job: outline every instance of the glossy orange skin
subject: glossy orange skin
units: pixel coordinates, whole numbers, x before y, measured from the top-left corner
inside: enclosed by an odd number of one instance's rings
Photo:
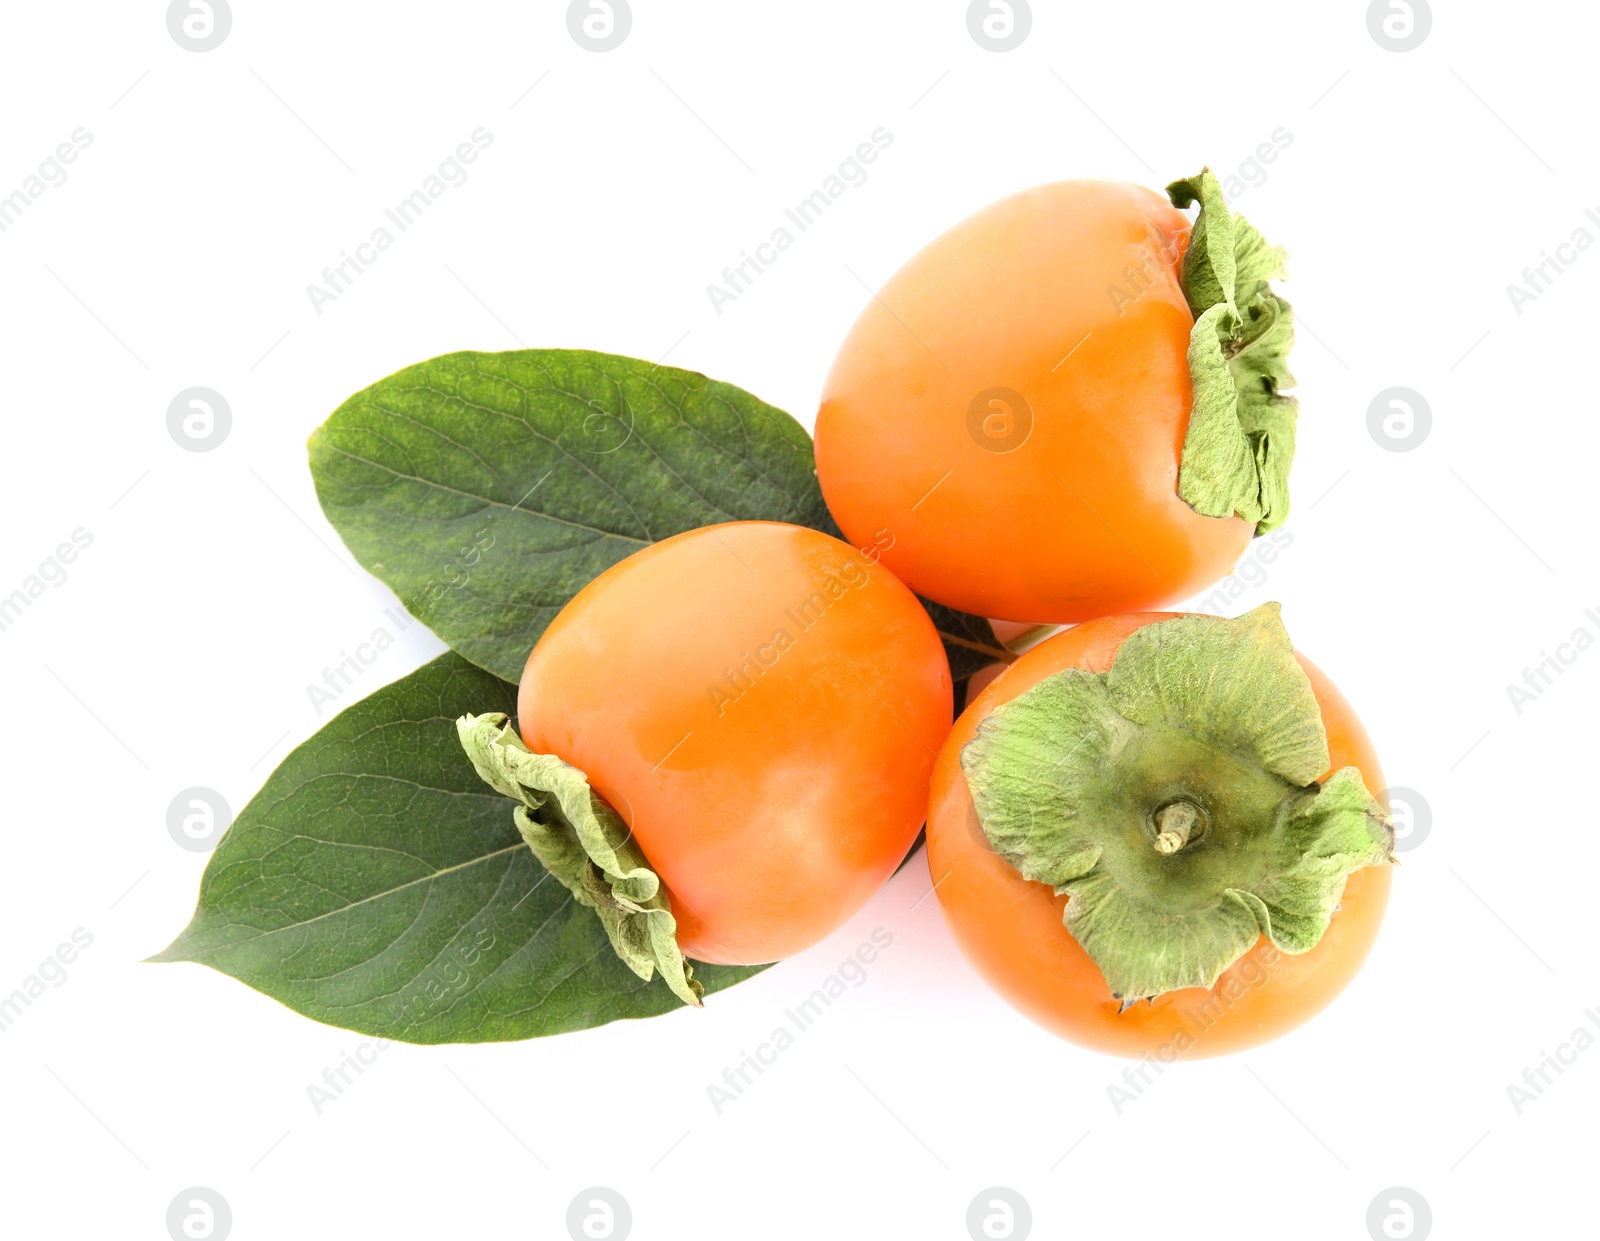
[[[1193,398],[1186,350],[1193,321],[1178,279],[1191,222],[1154,191],[1120,182],[1075,181],[1042,186],[999,201],[959,224],[918,253],[890,279],[852,327],[827,378],[816,424],[816,460],[827,505],[853,544],[880,548],[884,564],[918,593],[976,615],[1022,621],[1063,623],[1155,607],[1191,596],[1228,572],[1253,536],[1242,519],[1202,517],[1177,496],[1178,467]],[[978,394],[999,386],[1017,392],[1032,410],[1032,431],[1020,446],[998,453],[994,436],[969,431],[968,412]],[[1005,428],[1003,408],[991,429]]]
[[[530,750],[559,756],[587,773],[592,787],[621,814],[669,892],[684,954],[707,963],[754,964],[786,958],[825,937],[869,899],[904,857],[921,827],[933,757],[950,726],[953,688],[941,643],[925,610],[899,580],[843,543],[810,529],[776,523],[746,522],[700,528],[654,544],[615,565],[579,592],[549,626],[529,658],[518,694],[519,730]]]
[[[1392,867],[1369,867],[1350,874],[1339,910],[1316,948],[1295,957],[1263,940],[1224,973],[1214,988],[1173,991],[1121,1012],[1097,966],[1062,924],[1067,897],[1057,897],[1050,886],[1025,879],[990,846],[981,829],[959,761],[960,751],[990,711],[1047,677],[1070,666],[1105,672],[1122,640],[1134,630],[1176,614],[1148,613],[1104,618],[1058,634],[1011,665],[960,717],[941,751],[932,784],[927,833],[929,866],[948,925],[967,958],[1001,996],[1037,1023],[1074,1043],[1107,1053],[1164,1062],[1227,1054],[1267,1042],[1298,1026],[1324,1008],[1354,978],[1376,938],[1389,897]],[[1370,741],[1347,701],[1317,667],[1296,654],[1311,681],[1327,732],[1332,771],[1354,764],[1375,795],[1387,787]]]

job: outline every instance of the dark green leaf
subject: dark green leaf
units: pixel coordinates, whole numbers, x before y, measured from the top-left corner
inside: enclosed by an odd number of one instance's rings
[[[579,350],[526,350],[511,353],[453,353],[402,370],[348,399],[310,439],[311,466],[322,507],[357,559],[398,594],[407,607],[462,656],[505,680],[516,681],[536,640],[566,601],[604,569],[655,541],[703,525],[736,520],[773,520],[830,529],[806,431],[788,415],[736,387],[690,372],[634,359]]]
[[[843,538],[822,500],[808,435],[791,416],[738,388],[698,374],[625,357],[577,350],[526,350],[512,353],[452,353],[395,373],[346,401],[310,439],[312,473],[324,511],[359,561],[399,594],[404,604],[457,652],[500,677],[516,681],[539,634],[570,597],[610,565],[658,539],[706,524],[735,520],[787,521]],[[990,658],[964,644],[999,646],[987,621],[924,601],[945,639],[957,687]]]
[[[962,686],[974,673],[995,662],[1007,662],[1012,658],[998,639],[989,620],[961,612],[926,599],[919,599],[932,619],[943,641],[955,689],[955,710],[959,716],[963,703]]]
[[[346,710],[288,757],[239,816],[209,861],[193,921],[157,961],[195,961],[225,972],[308,1016],[362,1033],[420,1043],[502,1041],[558,1033],[683,1007],[662,981],[644,982],[618,960],[597,917],[549,877],[520,838],[511,803],[484,785],[458,742],[455,720],[467,712],[514,711],[516,688],[447,653]],[[750,977],[756,970],[697,964],[695,975],[709,993]]]

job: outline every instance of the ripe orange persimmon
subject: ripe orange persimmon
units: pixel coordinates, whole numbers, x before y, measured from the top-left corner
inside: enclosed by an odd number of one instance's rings
[[[867,305],[847,336],[826,380],[816,424],[816,460],[826,502],[847,537],[859,547],[877,546],[886,566],[922,596],[977,615],[1032,622],[1071,622],[1154,607],[1188,597],[1228,572],[1254,534],[1281,523],[1287,507],[1286,475],[1293,446],[1294,402],[1276,391],[1293,383],[1283,362],[1293,330],[1288,307],[1266,286],[1284,260],[1223,203],[1214,177],[1206,173],[1172,187],[1174,201],[1202,201],[1196,224],[1158,193],[1130,184],[1084,180],[1046,185],[1002,199],[955,226],[909,260]]]
[[[900,581],[846,544],[813,530],[779,523],[741,522],[696,529],[654,544],[609,569],[580,591],[551,623],[529,658],[518,692],[518,727],[529,751],[556,756],[587,774],[589,786],[621,816],[667,892],[684,955],[715,964],[755,964],[790,956],[823,938],[868,900],[904,857],[922,824],[932,758],[951,723],[952,685],[942,645],[924,608]]]
[[[929,866],[946,920],[964,954],[991,986],[1025,1015],[1066,1039],[1111,1054],[1167,1060],[1219,1055],[1274,1039],[1319,1012],[1352,980],[1376,938],[1390,892],[1393,831],[1385,811],[1365,791],[1385,788],[1377,757],[1349,703],[1312,663],[1271,638],[1276,610],[1234,622],[1152,613],[1109,617],[1083,624],[1046,641],[1010,665],[960,718],[942,749],[932,784],[927,833]],[[1097,856],[1072,855],[1061,888],[1025,875],[991,841],[997,839],[1035,875],[1040,850],[996,822],[982,822],[969,779],[986,746],[1004,738],[1008,707],[1054,688],[1094,696],[1121,692],[1120,707],[1144,722],[1085,712],[1063,697],[1018,734],[1037,779],[1076,788],[1068,815],[1088,805],[1097,822],[1083,833],[1105,847]],[[1277,832],[1310,855],[1293,864],[1276,858],[1264,870],[1298,865],[1325,888],[1307,923],[1283,877],[1248,865],[1249,855]],[[1140,969],[1192,983],[1170,958],[1210,950],[1217,917],[1232,918],[1234,939],[1199,972],[1209,985],[1127,986]],[[1177,650],[1194,632],[1232,644],[1247,656],[1232,688],[1205,683],[1216,666]],[[1023,772],[1028,833],[1048,835],[1061,813]],[[1078,736],[1082,751],[1056,758],[1037,726],[1076,713],[1061,739]],[[1299,746],[1298,776],[1265,781],[1253,755],[1270,752],[1273,766]],[[1168,659],[1167,667],[1116,670],[1129,639],[1143,630],[1140,659]],[[1271,808],[1281,793],[1314,830],[1296,835]],[[1260,732],[1259,721],[1281,707],[1298,722]],[[1169,727],[1185,714],[1203,723],[1206,746],[1194,746],[1191,726]],[[1102,924],[1069,929],[1076,902]],[[1257,668],[1276,657],[1277,686],[1265,687]],[[1138,871],[1122,893],[1110,866]],[[1351,868],[1341,876],[1324,855],[1340,855]],[[1228,876],[1257,896],[1231,897]],[[1274,935],[1258,932],[1262,911],[1269,911]],[[1161,838],[1164,823],[1190,839]],[[1133,924],[1166,919],[1159,933]],[[1325,769],[1315,785],[1304,777],[1320,763]],[[1153,748],[1140,739],[1162,729]]]

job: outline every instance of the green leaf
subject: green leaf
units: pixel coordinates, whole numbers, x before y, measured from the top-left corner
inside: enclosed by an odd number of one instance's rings
[[[1238,516],[1256,525],[1258,534],[1267,533],[1286,520],[1289,505],[1288,478],[1295,449],[1298,402],[1280,393],[1296,385],[1287,363],[1294,337],[1292,307],[1272,290],[1270,281],[1287,277],[1287,255],[1228,207],[1216,176],[1207,169],[1196,177],[1172,183],[1167,192],[1179,208],[1201,204],[1184,262],[1183,286],[1195,318],[1188,354],[1194,398],[1179,473],[1178,495],[1204,516]]]
[[[644,981],[617,959],[601,921],[543,868],[523,840],[507,800],[485,787],[459,742],[455,721],[468,711],[513,711],[515,688],[449,652],[342,712],[286,759],[238,817],[209,860],[193,921],[156,961],[194,961],[214,967],[320,1021],[372,1035],[419,1043],[501,1041],[546,1035],[660,1013],[683,1006],[665,983]],[[708,994],[749,977],[756,969],[704,965],[695,976]]]
[[[985,837],[1019,873],[1069,896],[1063,922],[1100,968],[1114,996],[1132,1000],[1186,987],[1208,987],[1263,935],[1290,954],[1309,951],[1325,933],[1351,870],[1393,862],[1393,825],[1350,766],[1315,784],[1330,762],[1325,732],[1310,682],[1296,661],[1274,603],[1235,620],[1184,616],[1146,626],[1126,638],[1105,674],[1070,668],[1047,678],[991,711],[961,753],[961,763]]]
[[[785,521],[843,537],[822,499],[809,436],[791,416],[742,390],[699,374],[621,356],[579,350],[526,350],[501,353],[455,353],[406,368],[351,397],[310,438],[311,470],[324,511],[358,561],[394,590],[406,607],[458,653],[499,677],[515,682],[545,626],[573,595],[601,572],[649,543],[699,526],[733,520]],[[974,647],[1001,648],[988,621],[924,601],[945,642],[957,686],[990,659]]]
[[[823,529],[832,526],[816,480],[810,438],[790,416],[736,387],[687,371],[614,355],[574,350],[527,350],[502,353],[454,353],[406,368],[349,398],[310,439],[311,469],[324,510],[355,556],[455,651],[503,679],[516,681],[540,633],[565,603],[600,572],[652,542],[703,525],[736,520],[784,521]]]
[[[932,619],[944,645],[952,676],[955,712],[958,716],[962,708],[961,686],[974,674],[994,662],[1010,662],[1014,657],[998,639],[989,620],[959,611],[923,598],[918,598]]]

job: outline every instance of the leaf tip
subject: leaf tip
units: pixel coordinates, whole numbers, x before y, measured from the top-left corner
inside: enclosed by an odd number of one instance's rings
[[[188,933],[187,927],[167,947],[152,955],[141,960],[139,964],[155,964],[191,961],[195,959],[186,951],[185,943]]]

